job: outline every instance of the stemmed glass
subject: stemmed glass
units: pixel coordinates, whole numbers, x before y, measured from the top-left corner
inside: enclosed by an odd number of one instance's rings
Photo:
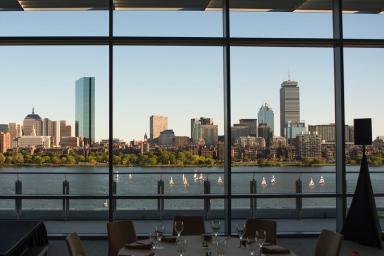
[[[214,233],[216,239],[217,239],[218,233],[220,229],[220,225],[221,226],[220,220],[213,220],[211,223],[211,227]]]
[[[227,247],[227,242],[226,238],[224,238],[220,240],[218,239],[217,238],[216,245],[216,251],[218,256],[224,256],[225,252],[225,248]]]
[[[253,256],[256,250],[256,245],[255,238],[249,237],[246,240],[247,245],[249,252],[250,250],[250,255]]]
[[[165,226],[162,224],[160,224],[155,226],[155,234],[157,242],[156,249],[160,249],[164,248],[160,246],[159,243],[161,242],[163,234],[164,234]]]
[[[257,230],[255,236],[255,238],[259,245],[260,254],[261,256],[261,252],[264,242],[265,244],[266,238],[266,231],[264,230]]]
[[[176,221],[174,227],[175,232],[177,233],[177,237],[179,238],[184,229],[184,225],[183,221]]]
[[[236,227],[237,233],[239,237],[240,241],[239,248],[241,248],[244,235],[245,235],[246,228],[245,224],[237,224]]]
[[[177,239],[176,244],[176,249],[179,256],[183,256],[186,250],[187,240],[185,239]]]

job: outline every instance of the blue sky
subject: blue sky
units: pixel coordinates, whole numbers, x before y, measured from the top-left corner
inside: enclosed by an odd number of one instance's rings
[[[115,50],[115,113],[115,136],[125,140],[141,139],[144,133],[149,131],[149,116],[155,113],[169,116],[169,127],[174,129],[177,135],[190,135],[189,118],[197,116],[211,116],[219,126],[219,133],[223,132],[223,100],[222,47],[185,47],[117,46]],[[96,76],[96,138],[108,137],[108,48],[103,46],[17,46],[12,47],[0,47],[0,88],[3,94],[0,111],[0,123],[16,122],[20,123],[34,105],[39,115],[56,120],[66,120],[74,124],[74,81],[83,76]],[[275,112],[275,134],[279,128],[279,90],[281,82],[287,78],[289,69],[292,78],[299,82],[301,97],[301,117],[308,125],[334,122],[333,65],[333,49],[305,48],[270,48],[232,47],[232,123],[241,118],[255,118],[259,107],[265,102],[270,103]],[[351,124],[354,117],[373,117],[373,136],[384,135],[384,122],[381,114],[383,89],[384,49],[345,49],[346,122]],[[160,36],[221,36],[221,12],[129,12],[125,11],[115,13],[115,35]],[[107,35],[107,12],[94,11],[90,12],[0,12],[0,36]],[[246,13],[231,13],[232,36],[241,37],[315,37],[326,38],[332,36],[331,15],[326,13],[317,14],[287,13]],[[384,38],[384,15],[345,15],[344,35],[349,38]]]

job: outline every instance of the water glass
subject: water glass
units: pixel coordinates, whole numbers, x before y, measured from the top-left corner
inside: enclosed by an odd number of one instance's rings
[[[221,239],[223,240],[217,240],[216,244],[216,248],[217,254],[219,256],[224,256],[226,247],[227,247],[227,240],[225,239]]]
[[[266,240],[266,231],[261,229],[262,230],[256,230],[255,238],[257,242],[259,244],[260,256],[261,254],[261,250]]]
[[[240,243],[239,248],[241,248],[244,235],[245,235],[246,228],[245,224],[237,224],[236,227],[237,233],[239,237]]]
[[[213,220],[211,223],[211,227],[214,233],[216,239],[217,239],[218,233],[220,229],[220,225],[221,226],[220,220]]]
[[[176,242],[176,247],[177,253],[179,256],[183,256],[184,255],[186,250],[187,240],[185,239],[178,238]]]
[[[159,245],[162,239],[162,237],[164,233],[165,228],[163,224],[160,224],[155,226],[155,233],[154,231],[156,238],[157,242],[156,249],[161,249],[163,248]]]
[[[249,250],[251,256],[255,255],[256,249],[257,249],[255,238],[247,238],[246,241],[248,250]]]
[[[182,232],[183,232],[184,229],[184,225],[183,221],[176,221],[174,227],[175,232],[177,233],[177,237],[180,237]]]

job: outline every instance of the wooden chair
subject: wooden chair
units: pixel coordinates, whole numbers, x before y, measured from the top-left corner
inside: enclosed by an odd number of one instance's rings
[[[123,220],[125,221],[116,221],[107,223],[108,239],[108,255],[111,256],[117,256],[120,249],[127,243],[131,243],[137,240],[137,238],[135,230],[132,221],[128,220]]]
[[[340,252],[341,246],[343,239],[343,235],[340,234],[333,231],[327,230],[322,230],[322,231],[316,244],[315,252],[315,256],[338,256]]]
[[[69,234],[66,238],[66,242],[69,253],[70,256],[86,256],[86,253],[83,247],[80,239],[77,234],[78,233],[71,233],[73,234]]]
[[[255,234],[257,230],[265,230],[266,232],[266,242],[274,244],[278,243],[277,242],[277,237],[276,230],[277,230],[276,226],[276,222],[271,220],[256,219],[252,218],[254,219],[247,219],[246,224],[246,228],[245,237],[255,237]]]
[[[173,220],[173,235],[177,234],[174,227],[175,227],[175,223],[178,222],[183,221],[184,227],[183,232],[180,234],[185,235],[200,235],[205,233],[205,228],[204,221],[203,217],[199,216],[175,216]]]

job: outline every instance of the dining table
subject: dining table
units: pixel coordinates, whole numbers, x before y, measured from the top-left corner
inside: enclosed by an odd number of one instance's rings
[[[221,241],[225,240],[226,242],[224,248],[224,255],[245,256],[251,255],[249,249],[244,245],[240,246],[240,242],[239,238],[226,236],[213,237],[212,239],[204,243],[204,236],[181,236],[181,239],[186,240],[184,256],[214,256],[218,255],[217,250],[217,243],[214,243],[215,239]],[[178,256],[176,244],[175,240],[168,239],[168,242],[163,241],[159,242],[158,245],[159,249],[151,249],[153,248],[139,245],[147,245],[152,242],[149,240],[141,240],[135,243],[140,247],[136,249],[133,244],[126,245],[121,248],[118,253],[118,256],[171,256],[173,255]],[[297,256],[291,249],[289,252],[279,253],[262,253],[262,256]],[[258,255],[255,251],[254,256]]]

